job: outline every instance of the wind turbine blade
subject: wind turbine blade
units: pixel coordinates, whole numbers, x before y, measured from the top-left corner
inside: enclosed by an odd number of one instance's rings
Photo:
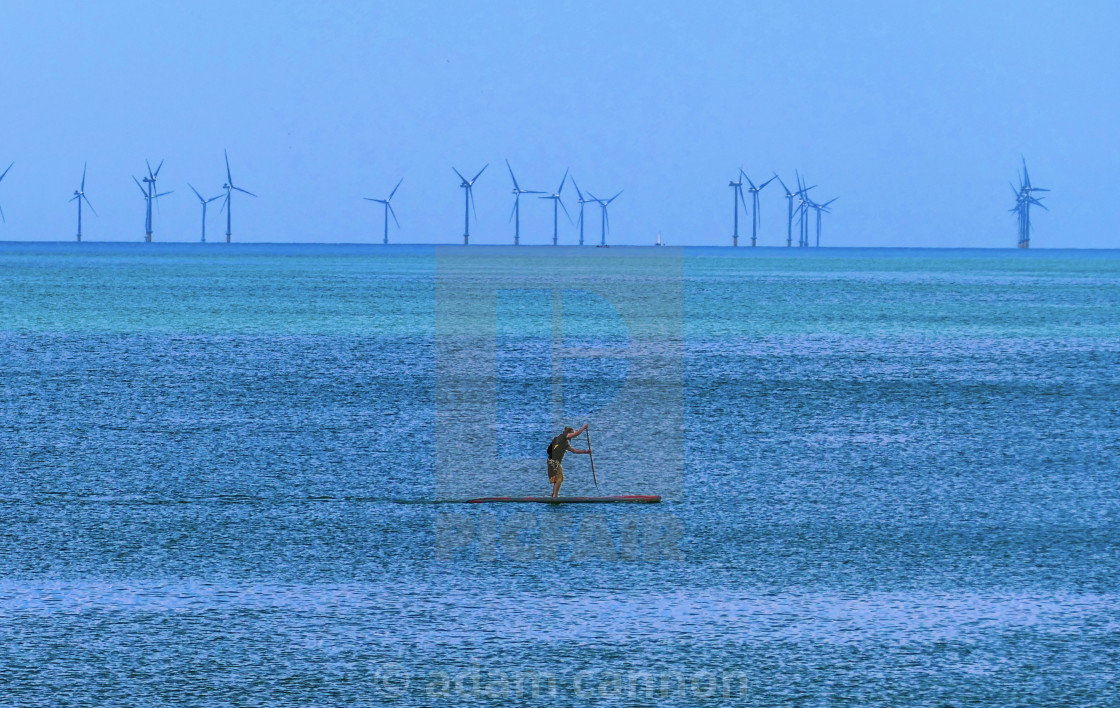
[[[1039,188],[1031,187],[1031,191],[1042,192],[1048,192],[1052,190],[1045,188]]]
[[[0,176],[0,180],[2,180],[10,170],[13,165],[14,165],[14,160],[13,162],[9,164],[9,165]]]
[[[743,193],[741,189],[737,189],[736,192],[742,205],[745,211],[747,209],[747,205],[744,198]]]
[[[488,166],[488,163],[472,178],[471,183],[473,184],[485,170]]]
[[[259,196],[245,189],[238,187],[233,187],[233,189],[254,197],[255,197]]]
[[[839,199],[839,197],[830,200],[821,205],[822,207],[826,207]]]
[[[452,167],[452,168],[455,173],[461,180],[464,184],[468,182],[466,179],[456,168]]]
[[[608,233],[610,233],[610,228],[609,211],[604,210],[604,216],[606,231]]]
[[[791,194],[789,189],[777,174],[778,173],[774,173],[774,179],[777,179],[787,195]]]
[[[566,182],[568,175],[568,169],[566,169],[560,186],[557,191],[557,195],[558,194],[562,193],[563,188]]]
[[[164,160],[161,160],[159,164],[156,168],[155,173],[151,176],[156,177],[157,177],[164,163]]]
[[[224,149],[223,152],[225,160],[225,165],[227,169],[227,183],[232,186],[233,184],[229,163],[228,158],[228,151]]]
[[[608,204],[614,201],[619,196],[623,193],[623,190],[621,190],[609,199],[607,201]]]
[[[362,198],[365,200],[373,202],[377,202],[380,201],[374,198]]]
[[[399,230],[400,225],[395,214],[395,212],[390,204],[386,200],[386,206],[395,223]]]
[[[505,162],[515,189],[515,190],[520,191],[520,188],[516,179],[513,172],[508,159],[506,159]]]
[[[583,196],[579,189],[577,184],[573,176],[572,180],[573,182],[573,186],[577,192],[578,197],[580,202],[583,202],[584,200]]]
[[[97,216],[97,212],[96,211],[88,199],[89,198],[82,194],[82,198],[93,213],[96,217]]]
[[[1029,174],[1027,169],[1027,165],[1025,161],[1025,157],[1021,156],[1023,171],[1024,182],[1025,186],[1030,187],[1030,183]]]
[[[83,173],[81,183],[80,191],[84,192],[84,187],[86,178],[87,168],[88,163],[84,162],[83,165]]]
[[[173,190],[165,192],[161,193],[160,193],[153,196],[153,200],[173,193]]]
[[[387,201],[391,201],[396,192],[399,188],[400,185],[403,181],[403,177],[402,177],[392,191],[389,196],[387,200]]]
[[[139,180],[133,176],[134,181],[146,199],[148,197],[148,193],[146,189],[142,186]]]
[[[762,183],[758,188],[760,190],[766,186],[774,180],[777,176],[775,174],[775,176]]]
[[[196,196],[197,197],[199,198],[201,202],[205,203],[206,201],[193,186],[189,183],[188,182],[188,186]]]
[[[573,223],[570,214],[566,208],[562,200],[558,198],[557,200],[567,217],[569,221],[569,223]]]
[[[507,219],[507,223],[512,222],[514,216],[517,210],[518,206],[518,201],[519,200],[515,199],[515,204],[511,210],[509,218]]]
[[[210,203],[223,197],[221,196],[223,195],[219,195],[212,198],[206,200],[206,203]]]
[[[75,195],[71,197],[72,198],[68,200],[68,202],[72,202],[76,200],[80,199],[80,194],[76,193],[75,194]]]
[[[477,211],[476,209],[475,200],[473,196],[473,189],[468,187],[468,194],[470,199],[472,211],[474,213],[475,221],[478,221]]]
[[[2,206],[0,206],[0,222],[5,223],[6,223],[6,218],[3,213]]]
[[[230,200],[230,192],[226,191],[228,192],[224,195],[225,197],[223,203],[220,208],[220,213],[224,212]]]
[[[153,175],[152,169],[150,163],[147,159],[145,160],[149,176],[150,179],[151,177],[152,179]]]
[[[746,179],[752,190],[757,190],[756,185],[752,182],[747,174],[740,168],[740,176]]]

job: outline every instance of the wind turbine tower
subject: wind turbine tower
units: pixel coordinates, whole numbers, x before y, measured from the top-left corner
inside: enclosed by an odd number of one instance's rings
[[[221,198],[222,194],[208,199],[203,197],[189,182],[188,186],[200,201],[202,209],[201,234],[201,242],[205,244],[206,240],[205,236],[206,230],[206,216],[208,204]]]
[[[1043,197],[1033,197],[1033,192],[1049,192],[1049,189],[1033,187],[1030,183],[1030,179],[1024,157],[1022,173],[1019,177],[1020,185],[1017,192],[1012,184],[1012,190],[1016,196],[1016,206],[1009,211],[1017,213],[1018,223],[1018,248],[1029,248],[1031,227],[1030,220],[1030,205],[1036,205],[1048,211],[1047,207],[1040,202]]]
[[[78,190],[75,190],[73,196],[69,201],[77,201],[78,213],[77,242],[82,242],[82,205],[83,201],[88,205],[91,211],[96,217],[96,212],[89,201],[84,192],[84,188],[86,175],[86,165],[84,162],[81,184]]]
[[[2,181],[6,175],[10,170],[13,165],[14,167],[14,162],[9,164],[9,165],[0,176],[0,181]],[[0,222],[6,223],[6,218],[3,212],[2,207],[0,207]]]
[[[473,187],[476,181],[488,166],[488,162],[472,179],[468,180],[456,169],[452,168],[461,181],[460,188],[464,188],[465,202],[465,216],[464,245],[469,245],[469,234],[470,212],[474,208]],[[475,215],[477,221],[477,213],[475,209]]]
[[[766,186],[776,178],[772,177],[765,182],[757,186],[753,183],[742,169],[740,171],[740,195],[741,193],[741,180],[745,178],[750,186],[749,189],[752,195],[752,229],[751,246],[755,248],[757,241],[757,230],[760,224],[759,207],[759,192]]]
[[[741,202],[745,213],[747,208],[742,189],[742,179],[743,171],[740,167],[738,181],[729,181],[728,186],[733,188],[734,221],[733,240],[733,246],[737,248],[738,242],[738,226],[739,224],[738,209]]]
[[[226,212],[227,220],[226,243],[231,243],[231,197],[233,191],[238,191],[253,197],[257,197],[257,195],[249,191],[234,185],[231,174],[228,157],[228,152],[224,149],[225,162],[227,170],[227,181],[223,186],[225,193],[225,198],[221,208]]]
[[[554,246],[558,245],[558,206],[564,210],[569,222],[571,222],[571,218],[566,208],[563,204],[561,194],[568,175],[568,170],[566,169],[560,186],[556,192],[552,194],[540,197],[540,199],[548,199],[553,201],[554,215],[554,230],[552,242]]]
[[[386,199],[364,198],[365,200],[382,204],[384,205],[384,221],[383,244],[388,244],[388,223],[389,215],[392,214],[393,219],[399,230],[400,226],[394,211],[391,206],[390,202],[403,180],[402,177]]]
[[[522,194],[543,194],[543,192],[538,190],[524,190],[520,188],[508,160],[506,160],[507,167],[513,184],[513,188],[512,192],[515,196],[515,202],[511,217],[515,222],[515,227],[514,246],[519,245],[519,199]]]
[[[605,200],[599,199],[589,192],[589,196],[591,196],[593,201],[597,202],[601,209],[601,241],[600,246],[605,248],[605,235],[609,230],[609,223],[608,208],[609,204],[619,197],[623,191],[620,191],[610,198]]]

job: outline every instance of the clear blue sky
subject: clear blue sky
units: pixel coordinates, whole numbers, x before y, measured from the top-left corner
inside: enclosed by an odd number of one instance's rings
[[[825,245],[1014,246],[1015,230],[1009,186],[1023,153],[1036,184],[1054,189],[1035,221],[1035,247],[1120,247],[1120,205],[1110,184],[1120,163],[1120,6],[1113,2],[862,2],[572,3],[14,2],[0,15],[0,167],[17,162],[0,187],[1,240],[70,240],[75,232],[74,206],[67,202],[89,160],[88,195],[101,216],[85,221],[86,240],[142,240],[144,203],[129,176],[142,174],[144,159],[166,159],[160,187],[175,190],[156,215],[156,241],[197,241],[200,209],[186,182],[216,196],[224,179],[222,148],[229,148],[236,182],[261,196],[235,201],[235,241],[379,241],[380,209],[360,197],[385,195],[401,176],[405,180],[394,202],[403,228],[390,236],[400,242],[461,242],[462,200],[451,165],[472,173],[490,162],[476,189],[479,222],[472,232],[477,244],[512,241],[510,182],[502,159],[509,158],[526,188],[554,189],[569,166],[582,187],[601,194],[626,189],[612,208],[612,243],[651,243],[659,230],[671,245],[729,245],[732,191],[725,185],[741,164],[753,175],[807,173],[818,199],[840,196],[823,232]],[[775,185],[763,192],[761,245],[784,242],[785,203]],[[523,242],[545,244],[551,239],[549,203],[526,198],[523,202]],[[207,236],[219,239],[225,220],[213,209]],[[562,221],[561,243],[575,243],[575,228]]]

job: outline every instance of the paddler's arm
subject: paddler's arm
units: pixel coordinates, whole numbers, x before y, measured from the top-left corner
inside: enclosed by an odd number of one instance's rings
[[[591,454],[592,451],[590,449],[584,450],[577,449],[568,447],[568,452],[579,454]]]
[[[570,440],[584,433],[583,432],[587,430],[588,426],[586,423],[580,429],[566,435]]]

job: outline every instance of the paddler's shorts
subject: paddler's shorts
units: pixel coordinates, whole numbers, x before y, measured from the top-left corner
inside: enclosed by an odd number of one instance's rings
[[[548,470],[548,476],[550,483],[563,482],[564,479],[562,467],[560,463],[550,458],[547,462]]]

